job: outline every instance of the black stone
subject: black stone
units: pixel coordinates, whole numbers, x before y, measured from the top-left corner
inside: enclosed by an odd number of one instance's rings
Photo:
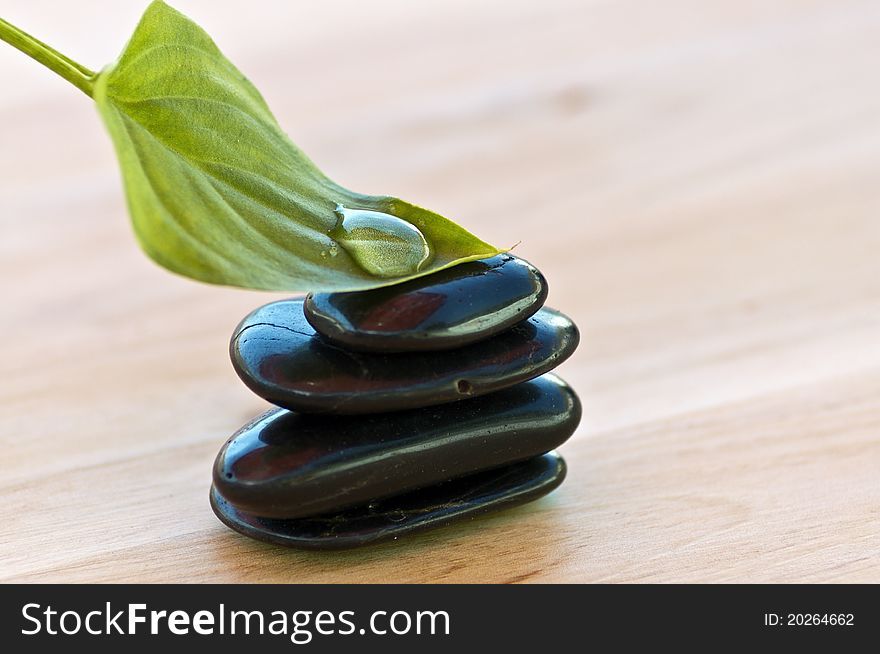
[[[575,431],[581,416],[581,406],[573,390],[555,375],[550,374],[482,397],[440,406],[364,416],[322,416],[275,410],[261,416],[234,435],[219,452],[214,466],[214,485],[220,494],[238,509],[261,516],[294,518],[330,512],[443,482],[461,476],[537,456],[561,445]]]
[[[376,413],[435,405],[492,392],[544,374],[568,358],[578,345],[579,335],[576,326],[561,313],[546,308],[502,333],[483,341],[450,351],[414,353],[362,353],[349,351],[334,345],[319,336],[303,316],[303,299],[291,299],[268,304],[252,312],[236,329],[230,345],[230,354],[236,373],[253,392],[272,403],[295,411],[346,414]]]
[[[481,472],[427,488],[336,513],[308,518],[283,519],[259,517],[240,511],[230,504],[212,487],[210,498],[212,507],[219,519],[232,529],[252,538],[290,547],[313,549],[342,549],[396,539],[404,534],[444,526],[453,522],[474,518],[482,514],[532,501],[554,490],[564,479],[566,467],[563,459],[553,451],[541,456],[493,470]]]
[[[547,295],[547,282],[538,270],[525,261],[506,253],[489,259],[465,263],[409,282],[362,292],[310,294],[304,304],[305,316],[315,330],[332,342],[353,350],[394,352],[451,349],[478,341],[500,332],[534,314],[543,304]]]

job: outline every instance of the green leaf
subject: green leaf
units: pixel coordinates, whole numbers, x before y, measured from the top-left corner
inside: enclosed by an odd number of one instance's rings
[[[94,85],[94,97],[113,140],[119,158],[135,232],[144,250],[158,263],[175,272],[207,282],[267,290],[356,290],[396,283],[462,262],[498,254],[497,250],[442,216],[393,197],[365,195],[347,190],[326,177],[285,135],[256,88],[224,57],[206,32],[180,13],[159,1],[151,3],[118,61],[101,72]],[[430,246],[431,256],[410,274],[387,279],[366,271],[386,270],[379,261],[357,261],[329,235],[339,233],[338,204],[349,210],[379,211],[415,225]],[[373,230],[369,232],[370,248],[361,247],[355,255],[380,258],[400,245],[392,234],[383,235]]]

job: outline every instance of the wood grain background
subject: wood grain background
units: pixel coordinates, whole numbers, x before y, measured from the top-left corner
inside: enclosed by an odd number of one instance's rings
[[[334,179],[361,191],[395,194],[438,210],[500,246],[522,241],[516,252],[539,266],[551,281],[550,305],[569,313],[582,328],[582,346],[558,371],[578,389],[585,407],[584,423],[563,450],[571,475],[558,491],[533,505],[383,547],[335,555],[287,551],[248,540],[222,527],[207,506],[212,458],[229,433],[266,406],[239,383],[227,359],[227,338],[245,312],[278,296],[202,285],[167,274],[141,255],[131,233],[110,141],[88,99],[4,44],[0,44],[0,370],[0,581],[325,581],[386,582],[880,581],[880,84],[880,3],[839,0],[617,2],[222,2],[178,0],[264,93],[287,131]],[[11,0],[1,14],[88,66],[100,67],[119,53],[147,0],[126,2]]]

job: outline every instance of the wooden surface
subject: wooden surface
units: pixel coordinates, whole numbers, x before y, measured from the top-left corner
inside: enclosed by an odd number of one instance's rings
[[[578,389],[586,411],[579,432],[561,449],[571,468],[560,490],[533,505],[383,547],[341,554],[298,553],[256,543],[225,529],[210,512],[207,499],[212,459],[228,434],[266,406],[240,384],[227,359],[227,338],[245,312],[278,296],[202,285],[173,276],[149,263],[132,238],[111,145],[87,97],[0,43],[0,290],[3,331],[0,347],[0,581],[392,581],[493,582],[880,581],[880,85],[880,4],[874,1],[586,2],[179,2],[263,91],[290,135],[333,177],[357,190],[393,193],[443,212],[497,245],[522,241],[516,252],[541,268],[552,283],[549,304],[570,314],[582,328],[582,347],[558,372]],[[147,1],[111,2],[4,1],[1,14],[87,65],[98,67],[118,53]]]

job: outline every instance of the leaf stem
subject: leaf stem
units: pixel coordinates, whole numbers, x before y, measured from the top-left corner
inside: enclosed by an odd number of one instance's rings
[[[59,52],[4,20],[0,17],[0,38],[42,64],[78,88],[91,98],[97,73],[75,62]]]

